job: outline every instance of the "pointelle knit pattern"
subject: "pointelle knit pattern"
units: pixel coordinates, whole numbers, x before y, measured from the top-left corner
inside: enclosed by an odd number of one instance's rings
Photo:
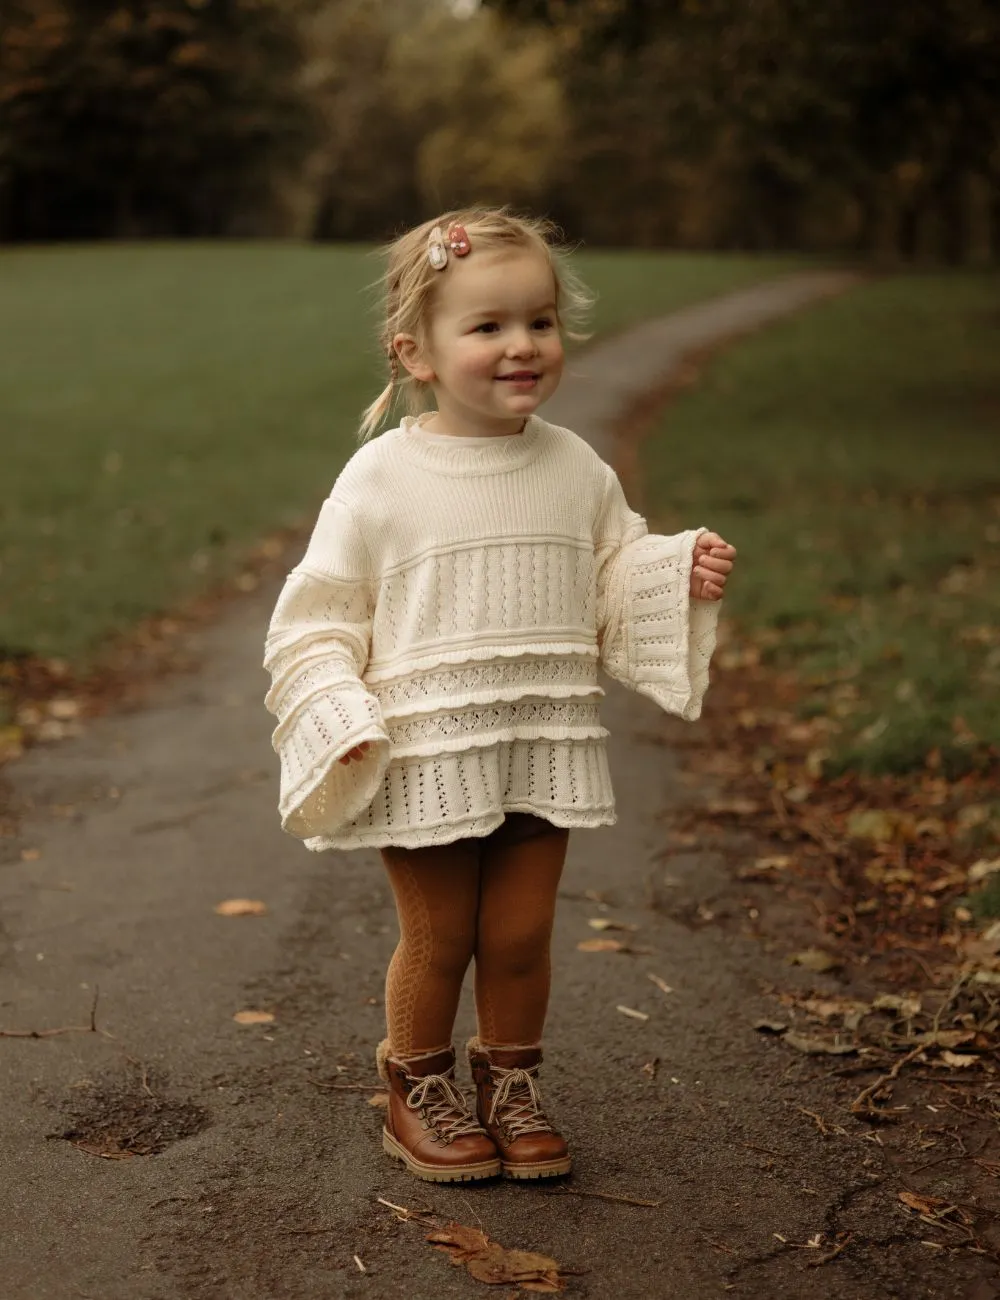
[[[306,553],[287,579],[270,623],[264,660],[273,682],[265,703],[279,720],[272,741],[281,761],[280,813],[283,827],[315,850],[389,845],[411,848],[488,834],[512,811],[531,812],[565,828],[613,824],[614,800],[600,718],[598,668],[686,720],[699,717],[715,642],[718,602],[691,601],[688,593],[696,529],[673,536],[650,536],[644,519],[629,509],[614,471],[577,435],[532,416],[518,435],[471,439],[429,434],[410,418],[360,449],[344,468],[322,509]],[[365,741],[366,757],[341,765],[340,758]]]

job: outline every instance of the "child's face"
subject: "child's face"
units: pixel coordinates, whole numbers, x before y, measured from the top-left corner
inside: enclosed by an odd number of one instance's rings
[[[442,420],[450,430],[484,434],[514,432],[537,407],[555,392],[562,374],[564,354],[555,307],[556,287],[551,267],[543,254],[527,250],[476,253],[463,260],[452,260],[437,289],[427,343],[421,357],[429,369]]]

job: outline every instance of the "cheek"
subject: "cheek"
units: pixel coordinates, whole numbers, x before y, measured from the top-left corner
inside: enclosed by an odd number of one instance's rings
[[[479,377],[485,375],[492,376],[496,363],[495,350],[485,346],[478,340],[474,343],[465,341],[453,351],[454,363],[458,371],[471,377]]]

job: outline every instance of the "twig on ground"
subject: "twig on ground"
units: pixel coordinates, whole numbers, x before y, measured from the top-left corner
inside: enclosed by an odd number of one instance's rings
[[[815,1123],[820,1133],[825,1137],[838,1132],[842,1134],[846,1131],[839,1125],[828,1126],[821,1116],[817,1113],[797,1105],[795,1109],[804,1115],[812,1119]]]
[[[944,1163],[967,1159],[972,1159],[974,1163],[980,1163],[975,1157],[981,1155],[992,1139],[992,1135],[987,1137],[978,1149],[971,1157],[966,1150],[957,1153],[940,1157],[906,1171],[908,1177],[930,1168]]]
[[[434,1222],[438,1216],[432,1208],[416,1210],[397,1205],[379,1196],[377,1202],[393,1211],[398,1219],[403,1222],[414,1221],[420,1222],[427,1226],[433,1226]]]
[[[925,1050],[927,1044],[921,1043],[897,1060],[889,1072],[881,1075],[858,1095],[851,1104],[850,1109],[853,1114],[868,1117],[877,1117],[880,1113],[871,1103],[871,1099],[876,1092],[887,1083],[896,1079],[903,1068]]]
[[[707,1237],[703,1237],[702,1240],[714,1248],[734,1256],[738,1252],[722,1243]]]
[[[766,1154],[775,1158],[783,1160],[789,1158],[779,1153],[768,1148],[742,1141],[741,1145],[746,1148],[757,1152]]]
[[[931,1035],[936,1035],[939,1031],[941,1018],[946,1010],[950,1007],[963,986],[969,978],[971,972],[967,969],[963,969],[953,984],[946,998],[937,1009],[933,1021]]]
[[[89,1026],[67,1026],[49,1029],[39,1030],[0,1029],[0,1038],[15,1038],[42,1039],[75,1032],[86,1033],[95,1033],[112,1040],[114,1036],[105,1030],[98,1027],[96,1023],[96,1015],[100,989],[96,985],[91,1009]]]
[[[371,1084],[349,1083],[328,1083],[310,1078],[306,1075],[306,1081],[316,1088],[323,1090],[335,1090],[366,1091],[370,1092],[380,1090],[380,1083]]]
[[[657,1208],[664,1202],[640,1199],[621,1194],[565,1188],[549,1190],[546,1194],[552,1196],[570,1196],[591,1197],[609,1201],[645,1207]]]
[[[831,1250],[820,1256],[808,1259],[804,1262],[804,1267],[816,1267],[824,1265],[834,1259],[843,1251],[853,1238],[854,1233],[847,1233],[845,1237]]]

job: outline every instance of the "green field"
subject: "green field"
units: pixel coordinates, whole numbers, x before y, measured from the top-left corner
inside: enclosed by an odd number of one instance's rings
[[[63,657],[84,668],[106,638],[235,571],[254,542],[272,530],[309,518],[353,448],[358,413],[383,385],[369,287],[379,272],[368,248],[277,244],[170,244],[0,251],[0,337],[0,425],[4,445],[0,533],[0,657],[25,653]],[[600,296],[594,325],[598,333],[795,267],[791,260],[628,253],[578,254],[579,270]]]
[[[906,276],[871,284],[746,340],[709,367],[698,387],[669,408],[643,450],[649,501],[663,522],[704,522],[724,533],[741,551],[740,570],[726,607],[776,663],[793,665],[805,684],[803,712],[837,718],[832,762],[872,771],[910,770],[939,746],[948,768],[960,770],[984,743],[1000,744],[1000,283],[993,275]]]

